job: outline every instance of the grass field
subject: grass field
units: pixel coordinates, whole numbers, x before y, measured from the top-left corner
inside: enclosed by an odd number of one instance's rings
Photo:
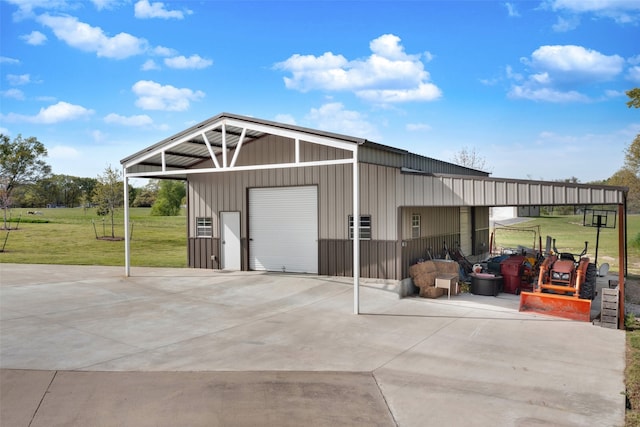
[[[99,236],[111,234],[109,220],[96,215],[94,209],[70,208],[53,209],[40,209],[41,215],[29,215],[27,209],[15,209],[11,211],[11,219],[21,218],[19,229],[10,231],[4,253],[0,253],[0,262],[13,263],[41,263],[79,265],[124,265],[124,241],[108,241],[96,239],[96,231]],[[152,266],[187,267],[186,219],[184,215],[172,217],[151,217],[149,208],[132,208],[130,212],[131,228],[131,265],[136,266]],[[589,241],[589,255],[595,256],[596,229],[582,226],[582,216],[537,217],[518,226],[540,226],[544,247],[546,235],[556,238],[558,250],[565,252],[580,253],[585,241]],[[610,263],[611,271],[617,271],[619,265],[617,229],[601,229],[598,251],[598,263]],[[515,249],[520,245],[531,247],[533,240],[532,233],[497,230],[495,237],[496,245]],[[628,269],[630,274],[640,274],[640,249],[628,244]],[[632,241],[640,232],[640,215],[628,215],[628,240]],[[124,237],[123,212],[121,209],[116,216],[116,236]],[[6,235],[6,231],[0,231],[0,249]],[[16,222],[10,222],[11,227],[16,227]]]
[[[596,246],[597,228],[587,227],[582,226],[583,217],[581,215],[571,216],[539,217],[516,225],[514,227],[534,227],[539,226],[542,237],[542,247],[546,246],[546,235],[556,239],[556,247],[561,252],[569,252],[577,255],[584,249],[585,240],[589,242],[587,255],[594,261]],[[618,238],[618,229],[609,229],[601,228],[598,249],[598,264],[608,263],[612,271],[619,271]],[[627,219],[628,261],[628,274],[640,274],[640,249],[631,244],[640,232],[640,215],[628,215]],[[525,231],[511,231],[503,229],[497,229],[495,233],[495,242],[494,246],[510,248],[516,248],[520,245],[530,247],[533,243],[533,233]]]
[[[106,265],[113,266],[124,265],[124,241],[97,240],[95,236],[111,235],[110,220],[96,215],[94,209],[70,208],[40,209],[41,215],[27,215],[28,209],[14,209],[11,213],[13,220],[21,215],[21,221],[17,230],[10,231],[4,253],[0,253],[0,262],[11,263],[65,264],[72,265]],[[150,208],[134,208],[130,210],[131,256],[131,266],[142,266],[187,267],[187,250],[186,219],[184,215],[172,217],[150,216]],[[124,238],[124,217],[122,209],[116,216],[115,236]],[[6,231],[0,231],[0,249],[6,235]],[[15,227],[17,223],[11,222],[11,228]]]

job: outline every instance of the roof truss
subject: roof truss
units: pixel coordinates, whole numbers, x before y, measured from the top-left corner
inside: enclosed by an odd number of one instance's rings
[[[319,161],[301,161],[300,148],[300,141],[346,150],[354,153],[358,144],[364,142],[340,135],[314,132],[300,128],[238,116],[223,114],[191,128],[184,132],[167,139],[122,161],[125,174],[131,178],[139,177],[150,178],[156,177],[179,178],[185,179],[188,174],[299,167],[353,163],[355,156],[351,158]],[[238,159],[244,145],[254,142],[269,134],[283,137],[294,141],[294,162],[237,166]],[[202,168],[194,167],[210,160],[214,167]]]

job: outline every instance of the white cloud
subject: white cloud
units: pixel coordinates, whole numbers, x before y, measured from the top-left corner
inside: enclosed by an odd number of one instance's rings
[[[159,56],[171,56],[176,54],[176,53],[175,49],[170,48],[162,46],[157,46],[152,49],[152,53]]]
[[[628,69],[626,77],[629,80],[637,84],[640,83],[640,66],[633,66]]]
[[[418,87],[410,89],[375,89],[358,91],[357,94],[362,98],[371,102],[394,103],[417,101],[426,101],[438,99],[441,95],[441,91],[436,85],[429,83],[420,83]]]
[[[525,60],[535,69],[547,70],[551,73],[560,74],[565,74],[567,79],[574,80],[577,78],[585,78],[591,81],[607,81],[619,74],[622,70],[625,60],[617,55],[605,55],[597,51],[574,45],[555,45],[553,46],[542,46],[532,53],[531,60]]]
[[[19,37],[27,43],[27,44],[36,46],[44,44],[44,43],[47,39],[46,35],[38,31],[33,31],[29,34],[24,35]]]
[[[0,134],[2,134],[6,136],[10,136],[11,134],[12,133],[8,129],[4,127],[0,127]]]
[[[517,9],[515,4],[507,2],[503,5],[507,8],[509,18],[510,17],[519,17],[521,16]]]
[[[190,10],[181,11],[177,10],[167,10],[163,2],[155,2],[151,3],[147,0],[139,0],[134,7],[135,17],[141,19],[157,18],[166,19],[183,19],[185,14],[192,14]]]
[[[8,122],[25,122],[37,124],[52,124],[86,118],[93,114],[93,110],[87,109],[81,106],[60,101],[56,104],[50,106],[46,108],[41,108],[37,115],[31,116],[13,113],[10,113],[6,115],[0,115],[0,118]]]
[[[430,125],[422,123],[408,123],[405,127],[407,131],[413,132],[418,131],[428,131],[432,129]]]
[[[213,61],[208,59],[205,59],[196,54],[189,57],[179,56],[171,58],[165,58],[164,61],[165,65],[171,68],[180,69],[201,69],[206,68],[212,65]]]
[[[636,0],[547,0],[545,6],[555,11],[559,11],[576,14],[593,14],[599,17],[603,17],[612,19],[619,23],[623,24],[637,22],[640,18],[640,3]]]
[[[153,81],[142,80],[135,83],[132,88],[133,92],[137,95],[136,105],[141,108],[147,110],[183,111],[189,108],[191,101],[198,101],[204,97],[205,93],[201,91],[196,91],[186,88],[179,88],[169,85],[161,85]]]
[[[548,88],[533,88],[525,86],[513,86],[508,95],[512,98],[519,99],[517,98],[539,101],[554,102],[558,103],[567,102],[586,102],[590,99],[587,96],[576,91],[561,91]]]
[[[312,123],[312,127],[356,137],[365,138],[373,140],[380,139],[380,135],[374,125],[367,121],[366,116],[356,111],[346,110],[342,103],[337,102],[333,103],[328,103],[323,105],[317,109],[311,109],[310,113],[304,118]]]
[[[60,10],[69,8],[69,4],[67,0],[6,0],[7,2],[15,5],[18,9],[13,15],[14,21],[20,21],[24,19],[33,18],[35,15],[35,10],[39,9],[50,10]]]
[[[339,91],[353,91],[357,96],[369,101],[388,103],[415,101],[431,101],[441,97],[441,90],[430,81],[430,75],[424,68],[423,58],[428,62],[433,57],[429,53],[413,55],[405,52],[400,38],[392,34],[385,34],[370,42],[371,55],[364,59],[348,60],[343,56],[327,52],[320,56],[294,54],[283,62],[275,64],[275,68],[291,72],[291,76],[283,79],[287,88],[306,92],[312,90]]]
[[[557,32],[567,32],[575,29],[579,26],[580,22],[580,18],[576,16],[573,16],[568,18],[560,17],[557,18],[557,22],[552,27],[553,30]]]
[[[155,70],[159,70],[160,68],[154,60],[150,59],[146,61],[145,61],[141,67],[141,70],[144,71]]]
[[[540,101],[557,102],[582,102],[589,101],[590,97],[579,91],[582,89],[586,90],[598,83],[610,81],[622,74],[625,63],[624,59],[617,55],[606,55],[597,51],[574,45],[556,45],[552,46],[542,46],[534,51],[530,58],[524,58],[520,60],[528,69],[529,75],[525,77],[514,74],[509,66],[506,75],[515,82],[509,93],[510,97]]]
[[[92,138],[96,144],[102,144],[107,140],[108,136],[109,135],[105,133],[100,130],[94,130],[90,132],[91,139]]]
[[[29,74],[25,74],[19,75],[18,75],[11,74],[7,75],[7,81],[8,81],[10,85],[14,86],[23,85],[27,84],[31,82],[30,76]]]
[[[0,63],[5,64],[14,65],[16,65],[20,64],[20,61],[16,59],[4,56],[0,56]]]
[[[625,93],[623,91],[611,90],[605,90],[605,97],[608,98],[614,98],[621,97],[625,96]]]
[[[97,10],[99,11],[107,9],[112,9],[121,4],[123,0],[91,0]]]
[[[294,117],[292,115],[288,114],[277,114],[275,117],[275,121],[282,123],[293,125],[296,125],[296,121]]]
[[[72,47],[88,52],[95,52],[98,57],[105,57],[115,59],[122,59],[143,53],[148,49],[148,42],[144,39],[138,38],[127,33],[122,32],[112,37],[107,36],[100,27],[93,27],[83,22],[79,22],[77,18],[69,16],[52,16],[48,14],[44,14],[38,17],[38,21],[52,30],[58,39],[62,40]]]
[[[2,96],[6,97],[7,98],[12,98],[18,100],[24,100],[25,98],[24,94],[21,90],[13,88],[2,92]]]
[[[47,149],[48,157],[54,159],[77,159],[80,155],[79,151],[72,147],[68,146],[61,145],[57,145]]]
[[[147,115],[142,115],[124,116],[113,113],[111,113],[104,117],[104,121],[109,124],[114,124],[126,126],[136,127],[147,126],[153,124],[153,120]]]

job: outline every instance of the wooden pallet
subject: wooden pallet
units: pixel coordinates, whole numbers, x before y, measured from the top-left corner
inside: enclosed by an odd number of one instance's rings
[[[618,329],[619,309],[619,292],[618,288],[612,289],[603,288],[601,298],[601,326],[614,329]]]

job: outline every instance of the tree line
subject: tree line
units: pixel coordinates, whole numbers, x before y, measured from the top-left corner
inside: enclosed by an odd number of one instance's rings
[[[23,138],[20,134],[12,140],[6,135],[0,133],[0,207],[4,212],[4,227],[7,228],[7,209],[12,208],[75,207],[95,208],[98,215],[111,216],[112,224],[114,212],[124,204],[124,183],[121,172],[108,166],[103,173],[95,178],[80,177],[51,173],[51,167],[43,160],[47,155],[46,147],[35,137]],[[128,189],[130,207],[151,207],[151,214],[165,216],[178,215],[185,198],[186,190],[184,182],[169,180],[152,180],[142,188],[136,188],[130,185]]]

